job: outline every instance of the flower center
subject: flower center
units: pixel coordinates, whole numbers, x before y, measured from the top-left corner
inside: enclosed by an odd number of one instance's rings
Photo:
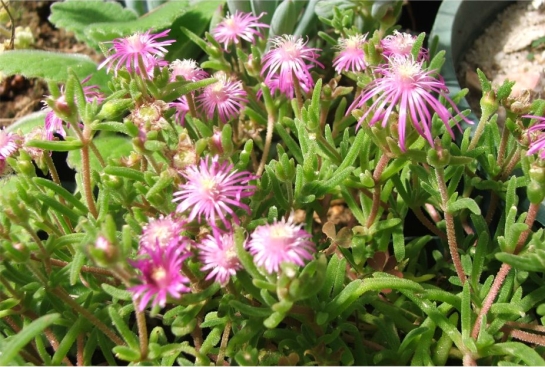
[[[167,274],[166,270],[162,267],[159,267],[154,269],[151,275],[151,277],[156,284],[158,285],[162,285],[166,279],[167,275]]]
[[[136,33],[126,38],[128,51],[129,50],[133,53],[139,53],[144,48],[141,39],[140,34]]]
[[[211,199],[213,199],[217,196],[218,192],[217,188],[217,184],[215,180],[211,178],[205,178],[200,182],[201,184],[201,193],[207,197]]]

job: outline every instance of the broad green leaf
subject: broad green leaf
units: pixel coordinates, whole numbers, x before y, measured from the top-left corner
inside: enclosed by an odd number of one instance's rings
[[[20,350],[24,347],[36,337],[42,334],[45,329],[55,322],[60,319],[60,315],[55,313],[56,314],[49,314],[41,317],[33,321],[28,325],[24,327],[21,331],[3,343],[2,353],[0,353],[0,366],[11,365],[14,359],[18,354]]]
[[[36,127],[43,127],[45,124],[45,117],[47,114],[47,112],[42,111],[38,111],[27,115],[17,120],[6,128],[6,131],[12,132],[16,132],[19,130],[25,135],[29,133]]]
[[[0,69],[6,76],[15,75],[22,75],[27,78],[42,78],[48,81],[63,83],[67,81],[68,77],[68,69],[71,68],[81,80],[92,74],[89,84],[97,84],[102,87],[106,86],[108,78],[104,70],[97,70],[97,65],[90,57],[80,54],[69,54],[38,50],[13,50],[0,53]]]
[[[126,137],[109,135],[104,137],[100,136],[93,140],[94,143],[106,162],[108,158],[116,159],[128,156],[132,150],[132,141]],[[67,162],[70,167],[79,171],[81,166],[81,152],[79,151],[71,151],[68,155]],[[98,160],[92,151],[90,151],[90,159],[91,169],[101,173],[102,168]]]
[[[150,30],[155,31],[170,28],[176,19],[188,10],[188,0],[182,0],[180,1],[171,1],[161,6],[156,8],[152,11],[137,19],[132,21],[118,22],[113,23],[107,22],[94,22],[84,29],[85,36],[99,42],[110,41],[116,38],[131,35],[137,32],[142,32]]]
[[[51,16],[47,19],[58,28],[62,28],[74,33],[75,37],[80,41],[85,42],[92,47],[97,48],[98,44],[93,38],[89,38],[85,33],[85,28],[92,24],[97,23],[129,22],[137,19],[137,15],[132,11],[126,9],[120,4],[116,2],[106,1],[87,1],[67,1],[54,3],[51,7]]]

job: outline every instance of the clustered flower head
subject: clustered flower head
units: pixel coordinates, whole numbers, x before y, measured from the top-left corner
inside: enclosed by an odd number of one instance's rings
[[[398,115],[398,125],[399,145],[402,151],[406,151],[406,137],[408,123],[412,123],[417,132],[422,136],[433,146],[433,136],[431,130],[432,115],[430,109],[436,113],[442,121],[452,137],[455,137],[449,123],[453,117],[450,111],[439,101],[438,96],[444,97],[457,112],[458,110],[454,103],[448,96],[448,89],[440,77],[435,76],[435,70],[425,70],[422,61],[417,61],[410,56],[394,56],[388,59],[388,63],[377,67],[374,71],[380,76],[370,82],[349,108],[349,112],[356,108],[365,108],[365,112],[358,122],[357,129],[371,115],[369,124],[373,125],[382,120],[382,126],[385,127],[396,108]],[[373,101],[370,107],[366,107],[367,101]],[[473,123],[464,117],[468,123]]]
[[[337,57],[333,61],[333,66],[338,74],[344,71],[360,72],[364,70],[367,66],[363,47],[366,42],[367,35],[355,34],[357,35],[352,35],[346,38],[341,38],[339,41],[338,47],[340,51]]]
[[[228,77],[224,72],[218,72],[213,76],[219,81],[205,87],[202,92],[196,99],[200,108],[202,108],[208,119],[212,119],[216,111],[221,122],[225,123],[232,118],[238,115],[242,109],[243,105],[248,102],[246,93],[241,82],[232,77]]]
[[[182,60],[176,60],[172,62],[169,66],[170,74],[170,80],[175,81],[177,76],[182,76],[186,80],[195,82],[203,79],[208,77],[208,73],[201,69],[198,65],[196,61],[189,59]]]
[[[164,307],[169,296],[176,299],[180,298],[182,293],[186,293],[190,291],[189,284],[189,280],[181,271],[183,262],[191,255],[184,247],[172,243],[164,247],[159,246],[151,247],[146,247],[145,254],[139,259],[131,263],[142,274],[139,278],[141,284],[129,288],[133,295],[139,302],[138,307],[140,311],[144,310],[153,298],[152,306],[157,306]]]
[[[176,210],[180,214],[189,211],[188,220],[192,221],[196,219],[200,222],[206,221],[216,229],[216,219],[221,220],[227,229],[231,229],[231,220],[239,225],[240,221],[235,211],[238,207],[249,213],[249,206],[241,202],[243,198],[251,196],[255,190],[255,186],[248,183],[255,178],[251,173],[246,171],[238,172],[234,169],[233,165],[226,161],[220,164],[218,156],[211,158],[207,157],[200,160],[199,164],[188,166],[182,175],[186,180],[174,194],[173,202],[178,202]]]
[[[311,260],[316,250],[315,245],[309,233],[293,222],[293,218],[291,217],[287,220],[283,219],[272,224],[260,226],[255,229],[246,245],[247,248],[254,257],[254,261],[257,266],[262,266],[270,274],[278,272],[282,263],[291,263],[296,265],[303,266],[305,260]]]
[[[3,127],[0,131],[0,161],[5,161],[5,159],[13,154],[18,149],[18,145],[19,136],[11,132],[6,131]]]
[[[260,28],[268,28],[268,24],[257,22],[265,13],[255,16],[251,13],[247,13],[236,11],[234,15],[227,15],[222,22],[217,25],[212,32],[213,37],[221,44],[222,43],[225,50],[228,50],[228,46],[232,44],[236,44],[240,43],[241,39],[254,43],[256,37],[263,38],[263,34],[260,32]]]
[[[143,227],[142,234],[140,237],[140,249],[142,251],[148,248],[155,248],[153,247],[165,248],[171,246],[181,246],[183,241],[181,234],[184,228],[184,222],[181,220],[176,218],[171,215],[165,216],[161,215],[160,217],[155,219],[153,218]]]
[[[314,87],[314,82],[310,73],[310,69],[316,65],[324,67],[318,60],[319,55],[317,53],[320,49],[308,47],[306,42],[300,37],[292,35],[276,36],[272,41],[272,48],[262,57],[263,65],[261,75],[266,74],[264,82],[270,89],[273,94],[277,89],[289,98],[293,98],[295,89],[295,83],[298,83],[302,90],[307,92]]]
[[[151,30],[141,33],[136,33],[130,36],[123,38],[118,38],[111,42],[114,45],[107,51],[111,53],[97,68],[100,69],[107,65],[107,73],[113,68],[115,76],[124,65],[129,72],[134,72],[142,76],[147,78],[152,75],[153,69],[157,66],[161,67],[169,64],[163,58],[167,52],[166,46],[173,44],[174,40],[157,41],[160,38],[166,37],[170,30],[166,30],[156,34],[151,33]],[[140,70],[142,65],[145,70]]]
[[[235,244],[232,232],[223,234],[216,233],[213,235],[209,235],[197,245],[199,252],[199,258],[204,265],[200,271],[210,271],[205,279],[210,279],[214,278],[217,282],[223,285],[227,284],[231,276],[235,275],[237,271],[242,267],[235,250]]]
[[[401,32],[394,30],[393,34],[387,36],[381,40],[381,45],[383,50],[382,53],[386,58],[399,56],[403,57],[407,57],[411,55],[411,52],[417,38],[409,33]],[[426,53],[425,49],[421,49],[419,53],[418,59],[424,58],[426,57]]]

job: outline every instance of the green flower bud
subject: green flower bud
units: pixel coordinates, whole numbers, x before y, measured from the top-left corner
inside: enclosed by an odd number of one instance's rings
[[[107,187],[111,189],[116,190],[120,189],[123,185],[123,179],[117,176],[107,174],[103,173],[100,173],[101,182]]]
[[[103,104],[101,109],[99,113],[97,114],[96,118],[100,120],[114,120],[119,117],[130,108],[131,108],[134,103],[132,99],[118,99],[114,100],[108,101]]]
[[[480,101],[480,105],[482,110],[482,113],[487,116],[491,116],[493,114],[498,110],[499,104],[494,91],[490,89],[490,91],[484,94]]]
[[[103,236],[99,236],[94,244],[89,245],[88,248],[89,253],[94,260],[99,266],[106,267],[117,262],[119,259],[119,251],[117,247],[109,241]]]
[[[450,153],[448,150],[444,149],[429,149],[427,156],[427,160],[428,164],[434,167],[443,167],[447,165],[450,161]]]
[[[532,180],[527,187],[527,196],[529,200],[532,204],[538,204],[542,202],[544,200],[545,196],[545,192],[544,188],[541,184],[536,181]]]

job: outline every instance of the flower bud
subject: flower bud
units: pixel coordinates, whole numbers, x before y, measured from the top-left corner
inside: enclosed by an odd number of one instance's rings
[[[450,161],[450,155],[449,151],[445,149],[440,148],[438,149],[430,149],[428,152],[427,156],[427,160],[428,164],[434,167],[443,167],[447,165]]]
[[[542,202],[544,200],[545,196],[545,191],[543,186],[541,185],[536,181],[532,181],[528,184],[527,189],[527,196],[530,203],[534,204],[538,204]]]
[[[491,116],[492,115],[498,110],[499,104],[496,98],[495,92],[491,89],[490,91],[484,94],[480,101],[480,105],[482,110],[482,113],[487,116]]]
[[[91,256],[98,265],[106,267],[117,262],[119,258],[119,253],[118,248],[104,237],[101,235],[97,237],[95,244],[89,245],[88,249]]]
[[[103,104],[101,109],[99,113],[97,114],[96,118],[100,120],[113,120],[121,115],[131,107],[133,103],[133,99],[117,99],[115,100],[108,101]]]

